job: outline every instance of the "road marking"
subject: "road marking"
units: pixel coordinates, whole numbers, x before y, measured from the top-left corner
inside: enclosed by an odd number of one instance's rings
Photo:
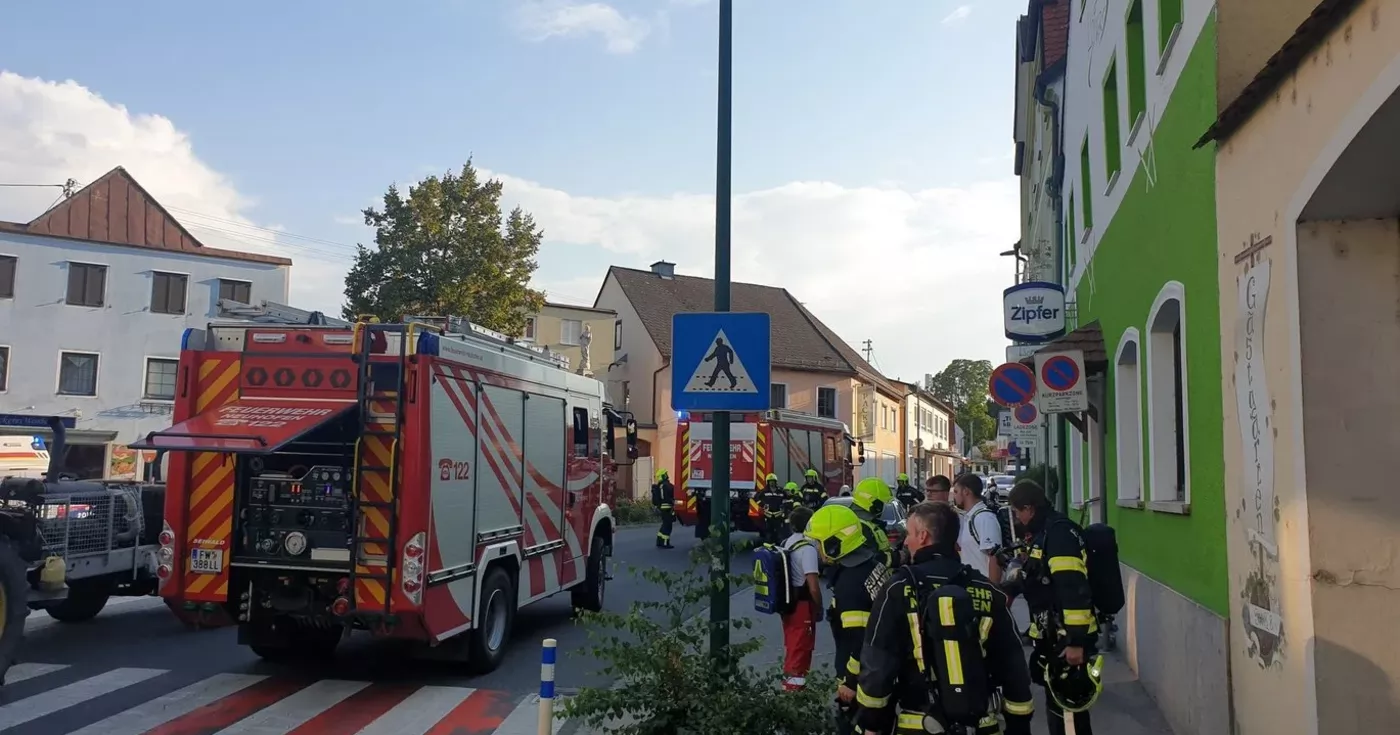
[[[122,614],[165,607],[164,600],[159,597],[142,596],[144,597],[133,597],[115,598],[110,600],[99,615],[99,620],[104,614],[109,615]],[[41,610],[32,613],[26,621],[25,628],[26,634],[31,633],[62,623]]]
[[[29,679],[34,678],[65,669],[68,665],[19,663],[13,665],[6,674],[4,678],[5,684],[10,685]]]
[[[398,705],[359,731],[357,735],[424,735],[476,691],[472,688],[445,686],[423,686]]]
[[[266,679],[265,675],[219,674],[74,731],[68,735],[140,735],[177,718],[243,690]]]
[[[0,730],[20,725],[166,673],[166,669],[119,668],[83,680],[10,703],[0,707]]]
[[[492,735],[538,735],[540,697],[536,695],[529,695],[519,703],[498,727]],[[563,698],[556,698],[554,702],[554,720],[552,724],[552,732],[557,735],[562,728],[564,723],[559,715],[563,702]]]
[[[328,679],[319,681],[295,693],[220,731],[216,735],[269,735],[273,733],[288,733],[306,722],[337,705],[352,695],[369,686],[369,682]]]

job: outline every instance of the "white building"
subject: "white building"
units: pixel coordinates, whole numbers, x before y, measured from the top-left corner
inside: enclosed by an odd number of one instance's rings
[[[904,400],[906,425],[904,434],[906,438],[905,471],[917,487],[922,479],[936,475],[942,475],[951,479],[956,476],[960,456],[954,441],[954,413],[952,409],[915,384],[908,384],[909,391]]]
[[[0,433],[47,433],[17,426],[15,416],[62,416],[74,419],[65,466],[82,477],[128,478],[139,475],[146,457],[124,446],[145,433],[167,427],[179,383],[176,366],[183,329],[202,326],[214,318],[218,299],[286,301],[291,260],[204,247],[122,168],[116,168],[28,224],[0,222],[0,414],[9,416],[10,428],[0,417]]]

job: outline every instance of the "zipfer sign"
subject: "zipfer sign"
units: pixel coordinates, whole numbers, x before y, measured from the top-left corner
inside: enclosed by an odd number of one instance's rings
[[[1045,282],[1025,282],[1004,290],[1004,317],[1005,337],[1024,342],[1038,343],[1050,341],[1065,333],[1065,295],[1061,285]]]

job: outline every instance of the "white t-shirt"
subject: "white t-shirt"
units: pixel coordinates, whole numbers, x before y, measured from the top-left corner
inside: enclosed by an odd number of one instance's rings
[[[793,549],[797,543],[805,539],[804,534],[796,533],[783,542],[782,547],[790,551],[789,555],[790,563],[789,568],[790,586],[795,587],[805,586],[806,582],[805,575],[810,574],[819,574],[819,555],[814,543],[810,541],[802,547]]]
[[[984,575],[989,575],[990,559],[988,552],[1002,545],[1001,527],[995,513],[981,501],[963,515],[959,539],[959,546],[963,563],[979,571]]]

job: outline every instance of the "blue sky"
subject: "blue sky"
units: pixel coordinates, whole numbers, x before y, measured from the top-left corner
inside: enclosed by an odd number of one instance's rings
[[[266,236],[230,224],[245,222],[318,239],[277,238],[312,277],[333,269],[348,245],[368,237],[352,219],[390,184],[459,165],[468,157],[506,181],[508,197],[535,213],[548,236],[537,281],[560,300],[591,301],[608,263],[641,267],[660,256],[678,262],[680,271],[708,275],[714,165],[716,14],[715,0],[423,0],[394,4],[358,0],[236,3],[145,2],[138,5],[81,0],[63,3],[22,3],[6,8],[7,37],[0,67],[30,84],[28,94],[0,95],[0,132],[18,123],[37,147],[55,146],[53,156],[0,150],[0,181],[39,175],[87,182],[115,156],[163,200],[175,195],[185,211],[223,219],[219,234],[261,247]],[[999,289],[1010,281],[1010,262],[995,255],[1016,240],[1015,184],[1010,171],[1014,20],[1025,8],[994,0],[737,0],[735,18],[735,119],[736,275],[788,287],[852,343],[872,337],[881,367],[909,379],[962,356],[996,359],[999,352]],[[94,95],[83,101],[34,85],[73,80]],[[131,135],[89,128],[105,114],[130,117]],[[328,302],[337,297],[321,283],[295,287],[298,297]],[[191,165],[217,181],[181,186]],[[27,217],[13,200],[0,217]],[[885,301],[911,304],[906,313],[889,313]]]

